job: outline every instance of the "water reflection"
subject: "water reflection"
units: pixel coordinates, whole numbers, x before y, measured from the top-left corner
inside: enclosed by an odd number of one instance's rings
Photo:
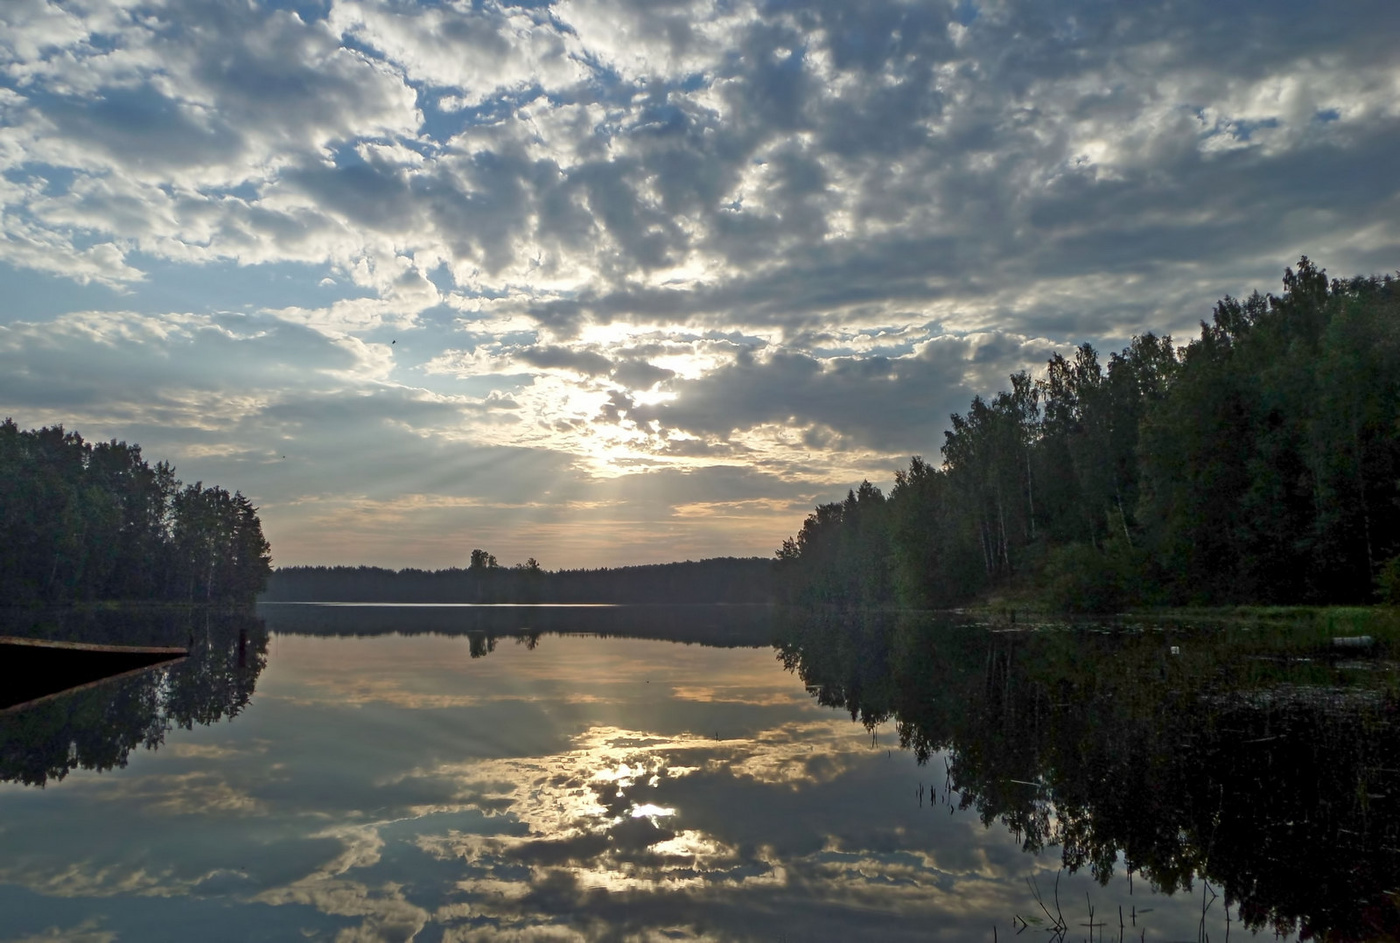
[[[870,728],[892,720],[902,744],[923,760],[946,750],[947,779],[961,809],[975,809],[984,823],[1005,824],[1029,852],[1056,846],[1067,870],[1086,871],[1105,885],[1117,869],[1138,874],[1166,893],[1190,890],[1201,875],[1220,888],[1246,926],[1337,940],[1393,938],[1400,932],[1395,886],[1400,872],[1400,732],[1394,676],[1387,665],[1341,662],[1316,644],[1300,647],[1292,633],[1220,628],[1165,637],[1158,631],[990,631],[909,616],[832,616],[789,622],[779,644],[783,659],[821,703],[842,707]]]
[[[267,633],[262,620],[246,613],[105,611],[66,611],[11,614],[4,626],[6,634],[102,644],[180,645],[190,650],[187,658],[128,677],[119,678],[0,714],[0,781],[39,786],[64,779],[74,769],[107,770],[126,766],[132,750],[159,748],[170,730],[209,724],[237,714],[248,704],[258,675],[266,663]]]
[[[257,609],[279,632],[318,636],[377,636],[392,632],[405,635],[440,634],[469,637],[479,657],[494,650],[498,639],[509,636],[533,648],[543,635],[557,633],[594,635],[607,638],[642,638],[718,647],[770,645],[774,637],[776,609],[766,605],[558,605],[392,604],[372,603],[262,603]]]
[[[1072,924],[1122,907],[1133,939],[1196,939],[1203,922],[1200,896],[1154,894],[1149,866],[1182,882],[1201,870],[1228,884],[1256,839],[1233,823],[1245,800],[1221,803],[1220,758],[1199,771],[1210,736],[1275,737],[1289,710],[1278,684],[1254,684],[1242,701],[1200,681],[1191,646],[1172,662],[1156,637],[1125,644],[1089,635],[1082,650],[1061,635],[1001,636],[980,629],[889,618],[784,622],[776,660],[768,620],[752,612],[647,609],[614,616],[561,612],[542,630],[539,612],[296,611],[266,608],[266,628],[247,626],[242,667],[235,628],[209,630],[208,669],[198,682],[169,678],[133,699],[152,706],[112,739],[123,762],[69,764],[41,738],[46,789],[0,784],[0,939],[88,937],[157,940],[209,938],[358,940],[589,939],[975,939],[1010,938],[1037,911],[1032,886]],[[1195,715],[1196,730],[1155,734],[1189,756],[1153,759],[1149,719],[1165,709]],[[1376,794],[1368,820],[1337,810],[1331,824],[1369,828],[1364,842],[1390,842]],[[1355,717],[1353,699],[1384,720],[1390,702],[1382,691],[1345,701],[1337,716]],[[1289,780],[1243,754],[1239,765],[1270,788]],[[1398,768],[1383,745],[1357,747],[1364,762]],[[649,640],[645,634],[723,640],[724,647]],[[1225,934],[1224,901],[1208,907],[1209,933]],[[1314,762],[1346,762],[1347,748],[1322,744]],[[143,630],[152,644],[165,644],[187,626]],[[1127,848],[1138,879],[1130,886],[1116,848]],[[1299,855],[1300,845],[1274,837],[1270,853]],[[1266,798],[1260,821],[1274,821],[1283,801]],[[1221,818],[1204,855],[1201,822]],[[1300,896],[1297,910],[1322,927],[1312,901]],[[78,740],[76,713],[55,744]],[[1243,771],[1224,791],[1257,788]],[[175,694],[206,696],[203,715]],[[1147,824],[1129,824],[1134,804],[1148,808]],[[1275,717],[1275,726],[1245,725],[1255,715]],[[160,749],[136,751],[151,730]],[[126,715],[109,703],[90,716]],[[572,626],[590,635],[548,634]],[[1388,866],[1374,854],[1357,865]]]

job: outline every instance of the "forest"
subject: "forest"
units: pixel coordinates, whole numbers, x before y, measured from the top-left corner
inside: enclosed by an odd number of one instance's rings
[[[1065,610],[1106,611],[1137,605],[1368,603],[1381,596],[1400,604],[1400,282],[1390,276],[1332,280],[1305,257],[1283,277],[1283,294],[1221,299],[1196,339],[1178,348],[1169,336],[1143,333],[1105,363],[1090,344],[1050,359],[1043,378],[1013,374],[1009,389],[954,416],[937,467],[915,456],[887,495],[867,481],[840,501],[819,506],[777,551],[779,590],[790,603],[942,608],[1000,592]]]
[[[302,566],[278,568],[269,579],[262,601],[428,602],[449,603],[767,603],[773,601],[772,560],[763,558],[717,558],[661,564],[608,568],[547,571],[534,560],[508,567],[499,565],[494,555],[479,549],[471,552],[469,567],[432,570],[409,568],[398,570],[366,566]]]
[[[59,426],[23,431],[9,418],[0,424],[0,597],[6,605],[56,604],[110,600],[237,604],[251,603],[270,573],[270,551],[254,506],[244,495],[201,483],[183,485],[168,462],[146,463],[138,446],[116,441],[91,443]]]

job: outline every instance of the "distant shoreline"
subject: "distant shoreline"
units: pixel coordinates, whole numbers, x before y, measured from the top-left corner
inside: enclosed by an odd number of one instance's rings
[[[682,604],[748,604],[777,602],[779,596],[774,578],[775,560],[764,558],[714,558],[703,560],[588,570],[545,570],[535,566],[504,567],[487,565],[435,570],[400,569],[366,566],[307,566],[278,568],[272,572],[258,602],[307,602],[433,604],[552,604],[569,605],[643,603]]]

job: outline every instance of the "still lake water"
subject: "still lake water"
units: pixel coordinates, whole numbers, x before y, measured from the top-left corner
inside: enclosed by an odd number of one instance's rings
[[[1400,742],[1389,666],[1328,660],[1235,631],[1178,629],[994,631],[944,616],[805,616],[731,607],[408,607],[279,605],[246,616],[87,614],[7,626],[1,633],[191,645],[188,661],[0,716],[0,940],[917,940],[1254,939],[1391,939],[1400,925]]]

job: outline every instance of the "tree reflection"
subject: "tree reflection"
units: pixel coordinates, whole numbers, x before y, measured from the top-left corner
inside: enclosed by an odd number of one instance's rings
[[[1103,883],[1112,875],[1120,852],[1128,868],[1167,893],[1189,890],[1200,877],[1222,887],[1246,925],[1338,941],[1400,935],[1400,914],[1393,889],[1400,865],[1400,699],[1383,672],[1358,670],[1303,650],[1291,636],[1220,630],[1187,634],[1175,657],[1161,632],[1072,630],[1002,633],[915,616],[831,614],[791,620],[781,630],[780,656],[822,704],[845,709],[868,727],[895,721],[901,743],[925,763],[936,751],[949,751],[949,775],[963,809],[974,809],[986,825],[1000,820],[1032,851],[1058,845],[1068,870],[1088,869]]]
[[[330,637],[435,634],[469,637],[472,658],[494,653],[499,638],[514,638],[531,651],[549,634],[584,634],[602,637],[658,639],[716,647],[765,646],[773,642],[774,607],[759,605],[489,606],[430,605],[411,607],[345,604],[328,605],[272,603],[260,604],[257,610],[276,633]]]
[[[246,613],[196,611],[179,613],[79,615],[36,627],[52,637],[99,642],[140,642],[188,645],[190,655],[182,661],[0,714],[0,780],[42,786],[78,768],[104,770],[125,766],[130,753],[139,747],[154,749],[161,745],[167,732],[176,727],[187,729],[237,715],[249,703],[258,676],[266,664],[267,632],[261,619]]]

